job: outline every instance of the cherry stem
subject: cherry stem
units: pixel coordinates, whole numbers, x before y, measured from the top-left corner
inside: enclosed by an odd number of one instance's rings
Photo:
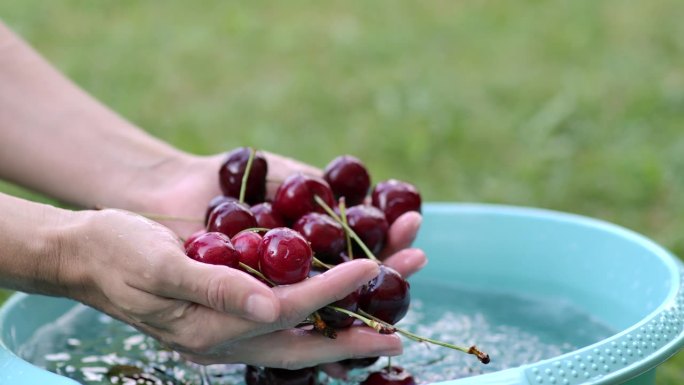
[[[253,161],[256,151],[254,148],[250,148],[250,152],[241,183],[241,186],[239,196],[239,202],[244,204],[244,200],[246,192],[246,188],[248,179],[251,169]]]
[[[338,205],[340,210],[341,218],[345,226],[349,228],[346,212],[346,201],[344,197],[340,197]],[[350,238],[349,232],[345,231],[345,235],[347,246],[347,251],[349,259],[352,260],[354,259],[352,249],[351,236]]]
[[[359,313],[363,316],[389,327],[392,327],[398,333],[412,340],[419,342],[425,342],[444,347],[475,355],[483,364],[488,364],[490,361],[489,355],[481,351],[474,345],[467,348],[442,341],[420,336],[404,329],[398,328],[375,317],[360,309],[359,308]]]
[[[394,326],[387,324],[383,322],[379,322],[370,318],[366,317],[354,312],[345,309],[330,305],[326,307],[331,309],[344,314],[361,321],[362,322],[376,331],[381,334],[392,334],[397,330]]]
[[[255,275],[269,283],[273,287],[277,286],[276,284],[267,278],[262,273],[246,264],[242,262],[239,262],[239,266],[246,270],[250,273]]]
[[[318,195],[314,195],[314,199],[326,212],[329,215],[339,223],[340,223],[352,239],[353,239],[357,242],[364,252],[369,259],[379,262],[379,261],[359,237],[351,228],[351,227],[344,222]]]
[[[391,373],[391,367],[392,369],[391,360],[391,356],[387,356],[387,372],[390,373]]]
[[[331,327],[327,325],[318,312],[314,312],[312,315],[314,328],[325,336],[331,339],[336,339],[337,335],[336,330]]]
[[[332,266],[321,261],[315,257],[313,257],[313,265],[315,266],[324,268],[328,270],[332,269],[335,266]]]

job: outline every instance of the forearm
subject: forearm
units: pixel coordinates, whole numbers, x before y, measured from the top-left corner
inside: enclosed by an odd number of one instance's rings
[[[86,207],[100,205],[136,209],[139,204],[135,189],[146,190],[142,185],[164,184],[165,173],[157,170],[172,170],[188,156],[139,129],[107,108],[84,92],[61,74],[0,22],[0,177],[68,202]]]
[[[73,228],[78,226],[79,221],[76,213],[61,209],[8,196],[0,193],[0,287],[23,291],[53,295],[67,295],[69,275],[63,273],[64,267],[64,262],[61,257],[60,247],[64,246],[63,240],[65,235],[71,233]]]

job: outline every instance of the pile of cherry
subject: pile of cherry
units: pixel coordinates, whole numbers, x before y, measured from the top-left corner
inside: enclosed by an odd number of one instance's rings
[[[409,211],[421,211],[421,196],[413,185],[395,179],[377,183],[372,190],[369,172],[359,160],[351,156],[338,156],[326,166],[323,178],[297,173],[288,176],[279,186],[272,202],[265,202],[268,165],[263,155],[254,150],[244,147],[231,151],[219,171],[219,181],[223,194],[210,201],[205,218],[206,230],[194,234],[185,242],[186,254],[197,261],[240,269],[254,275],[271,286],[297,283],[340,263],[356,258],[375,258],[385,245],[389,226],[400,216]],[[406,314],[410,300],[409,283],[390,267],[380,265],[380,274],[358,290],[311,315],[307,321],[328,337],[334,338],[336,329],[348,328],[358,319],[382,333],[396,332],[392,326]],[[248,385],[312,385],[317,383],[317,370],[313,368],[292,371],[280,369],[248,367],[245,378]],[[399,367],[388,368],[380,372],[371,374],[364,383],[371,385],[399,384],[406,385],[413,383],[413,378]],[[377,358],[346,360],[340,363],[348,368],[364,367],[374,363]]]

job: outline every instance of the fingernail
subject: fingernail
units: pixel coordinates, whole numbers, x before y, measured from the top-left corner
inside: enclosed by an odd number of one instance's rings
[[[246,312],[250,315],[256,320],[262,322],[272,322],[276,319],[276,314],[274,306],[272,301],[268,298],[260,294],[253,294],[248,297],[246,302],[245,307]]]

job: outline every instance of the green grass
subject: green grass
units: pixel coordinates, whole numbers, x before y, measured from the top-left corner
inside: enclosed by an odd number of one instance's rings
[[[679,0],[653,1],[427,1],[402,4],[386,1],[315,2],[311,1],[230,3],[152,2],[26,1],[1,1],[0,16],[76,82],[132,121],[186,151],[209,154],[246,144],[289,155],[322,167],[336,154],[353,153],[367,162],[376,180],[395,177],[412,181],[420,187],[426,200],[492,202],[542,207],[579,213],[615,222],[653,238],[679,255],[684,256],[684,136],[681,126],[684,120],[684,4]],[[659,384],[676,384],[684,377],[684,359],[680,353],[659,371]],[[28,193],[3,184],[2,190],[22,194]]]

